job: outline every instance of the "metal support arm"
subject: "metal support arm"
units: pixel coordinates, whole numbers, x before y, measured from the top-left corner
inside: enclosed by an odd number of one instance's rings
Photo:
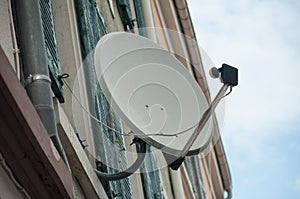
[[[180,154],[180,158],[184,158],[185,157],[192,146],[196,139],[199,135],[212,114],[216,107],[223,97],[227,90],[229,86],[230,85],[224,84],[221,88],[218,93],[209,107],[204,113],[197,127],[194,132],[189,139],[185,145],[183,149]]]

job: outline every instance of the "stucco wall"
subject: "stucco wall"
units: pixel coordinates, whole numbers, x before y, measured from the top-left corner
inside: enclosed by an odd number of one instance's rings
[[[0,40],[0,44],[2,47],[12,66],[16,66],[15,65],[13,54],[13,49],[12,36],[10,23],[9,12],[8,0],[0,0]]]

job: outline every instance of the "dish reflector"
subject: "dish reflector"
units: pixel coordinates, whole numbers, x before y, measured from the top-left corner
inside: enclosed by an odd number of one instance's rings
[[[178,155],[181,151],[195,129],[203,114],[209,106],[203,93],[194,78],[186,68],[170,53],[161,48],[159,45],[148,39],[131,33],[118,32],[109,34],[102,38],[97,45],[94,56],[95,68],[99,83],[106,97],[116,112],[130,129],[138,136],[151,145],[173,155]],[[205,148],[211,139],[213,125],[210,119],[190,149],[188,155],[196,154]]]

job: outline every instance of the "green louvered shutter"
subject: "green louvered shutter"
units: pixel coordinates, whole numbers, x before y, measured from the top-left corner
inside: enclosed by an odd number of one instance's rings
[[[61,69],[56,38],[54,23],[53,11],[52,6],[52,1],[50,0],[41,0],[39,1],[40,5],[40,8],[42,23],[44,37],[46,46],[47,58],[48,65],[50,77],[51,79],[51,87],[53,91],[53,92],[60,102],[62,103],[64,102],[64,98],[63,83],[60,78],[61,73],[62,75]]]
[[[118,0],[118,4],[120,9],[120,14],[124,27],[125,30],[130,29],[128,30],[133,30],[134,28],[134,20],[132,19],[132,15],[130,5],[130,1],[128,0]]]
[[[94,0],[75,0],[78,24],[80,36],[83,58],[87,57],[94,49],[97,43],[102,36],[108,33],[106,25],[102,16]],[[128,167],[125,152],[125,147],[123,137],[103,126],[98,123],[97,130],[97,136],[94,136],[95,142],[99,143],[96,148],[97,159],[111,163],[110,167],[102,163],[101,161],[97,162],[97,166],[102,172],[113,173],[124,170]],[[89,75],[89,81],[91,81],[92,89],[92,95],[94,95],[95,110],[97,118],[102,121],[107,125],[117,130],[122,132],[122,128],[120,120],[111,109],[98,83],[97,84],[93,63],[93,61],[89,61],[88,66],[93,73]],[[102,182],[103,186],[109,198],[132,198],[132,190],[129,178],[126,178],[118,181]],[[117,149],[116,151],[112,150],[109,150],[109,142],[112,142]]]
[[[99,140],[102,146],[101,153],[98,154],[102,157],[96,158],[105,162],[109,162],[109,167],[101,162],[98,163],[98,168],[104,172],[109,173],[113,173],[118,172],[124,170],[128,167],[127,162],[126,153],[125,155],[126,148],[125,148],[123,136],[115,133],[104,126],[101,126],[102,140]],[[97,107],[97,117],[103,122],[107,125],[118,131],[122,132],[122,126],[120,120],[110,108],[110,106],[100,88],[97,91],[96,101]],[[132,191],[130,182],[128,177],[118,181],[112,181],[108,183],[107,182],[103,183],[105,189],[108,194],[111,198],[132,198]],[[113,150],[108,142],[114,143],[116,150]]]

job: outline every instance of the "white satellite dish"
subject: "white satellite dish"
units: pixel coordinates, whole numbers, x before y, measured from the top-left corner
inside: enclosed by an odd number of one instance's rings
[[[151,145],[169,154],[176,156],[180,155],[186,144],[194,132],[203,114],[209,107],[208,103],[202,91],[192,75],[173,55],[160,47],[159,45],[148,39],[131,33],[118,32],[105,35],[99,42],[95,50],[94,60],[96,73],[101,87],[106,97],[111,104],[113,108],[130,129],[142,139]],[[189,149],[186,155],[190,155],[198,153],[207,146],[211,138],[213,126],[211,119],[209,119]]]

